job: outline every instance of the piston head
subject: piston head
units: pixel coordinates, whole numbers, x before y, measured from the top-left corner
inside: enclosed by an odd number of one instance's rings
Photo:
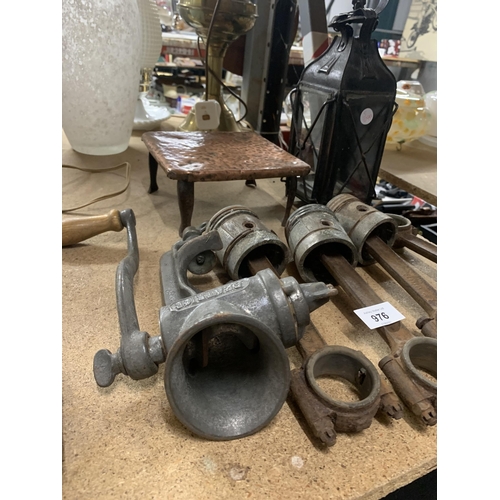
[[[364,248],[366,240],[371,236],[379,236],[388,246],[393,246],[397,233],[397,224],[392,217],[362,202],[354,196],[349,194],[340,194],[331,199],[328,203],[327,206],[334,214],[354,244],[357,249],[358,262],[363,265],[371,264],[374,260]]]
[[[263,323],[258,320],[231,310],[229,306],[212,304],[211,311],[192,312],[202,320],[195,319],[181,334],[168,353],[165,370],[165,387],[168,399],[177,418],[189,429],[196,434],[211,440],[230,440],[253,434],[268,424],[280,410],[286,399],[290,382],[289,361],[283,345],[277,336]],[[216,308],[219,314],[213,314]]]
[[[207,231],[217,230],[223,243],[223,248],[217,252],[217,257],[224,268],[233,280],[249,277],[253,275],[249,265],[250,261],[265,257],[270,261],[278,276],[282,274],[289,260],[289,253],[287,247],[274,232],[270,231],[260,220],[257,215],[245,207],[236,205],[227,207],[216,213],[207,224]]]
[[[285,228],[287,241],[298,271],[302,279],[307,282],[321,281],[326,283],[335,284],[332,276],[321,263],[320,255],[341,255],[354,267],[357,263],[357,250],[332,211],[323,205],[317,204],[310,204],[300,208],[290,215]]]

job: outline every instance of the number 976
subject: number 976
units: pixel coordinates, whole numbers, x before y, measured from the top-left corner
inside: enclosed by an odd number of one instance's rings
[[[384,312],[380,313],[372,314],[371,317],[375,322],[378,322],[382,320],[383,319],[387,320],[389,319],[389,315],[388,315]]]

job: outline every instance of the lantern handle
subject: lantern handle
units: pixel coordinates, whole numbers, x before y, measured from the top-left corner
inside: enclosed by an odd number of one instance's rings
[[[390,0],[379,0],[376,6],[373,10],[378,14],[386,7],[389,1]],[[366,0],[353,0],[352,2],[353,6],[353,10],[363,9],[366,3]]]
[[[390,0],[379,0],[378,4],[377,5],[374,9],[374,10],[378,15],[386,7],[389,1]]]
[[[357,23],[363,23],[370,20],[374,21],[378,21],[378,14],[375,10],[371,9],[360,8],[356,8],[357,4],[358,3],[354,2],[353,3],[354,10],[347,13],[337,15],[333,18],[328,26],[332,28],[336,31],[340,31],[344,25],[348,24]]]

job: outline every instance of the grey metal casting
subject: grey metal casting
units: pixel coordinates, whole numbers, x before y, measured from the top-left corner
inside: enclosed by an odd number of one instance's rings
[[[373,417],[379,409],[393,418],[402,418],[402,409],[396,396],[386,383],[381,380],[373,364],[360,352],[340,346],[328,346],[311,322],[304,337],[299,340],[296,346],[304,361],[302,367],[291,371],[290,396],[297,404],[314,435],[327,446],[332,446],[336,440],[336,432],[358,432],[370,426]],[[292,235],[295,261],[307,262],[302,271],[310,266],[313,270],[308,281],[322,281],[313,274],[323,268],[315,251],[318,245],[333,253],[339,252],[347,257],[352,265],[356,264],[356,249],[330,210],[322,205],[308,205],[297,210],[288,220],[288,234]],[[234,260],[239,261],[238,243],[242,237],[249,238],[252,243],[252,251],[245,254],[245,271],[256,274],[263,269],[271,270],[277,274],[276,253],[269,241],[275,242],[276,235],[262,224],[254,213],[243,207],[228,207],[215,215],[207,226],[218,230],[225,242],[224,251],[216,253],[220,262],[228,271],[228,263],[232,261],[232,253],[236,254]],[[357,388],[360,398],[358,402],[351,403],[335,400],[322,391],[315,378],[324,375],[339,377],[352,383]],[[224,224],[229,224],[229,230],[224,229]],[[332,276],[324,275],[330,282]]]
[[[321,281],[332,282],[332,278],[321,263],[319,252],[326,253],[341,254],[353,267],[358,263],[357,249],[342,226],[331,211],[323,205],[317,204],[310,204],[297,209],[288,219],[285,232],[288,243],[293,255],[292,256],[301,277],[305,282]]]
[[[354,244],[358,251],[358,260],[361,265],[368,265],[374,263],[374,258],[366,251],[365,244],[369,236],[377,236],[390,246],[394,243],[397,235],[397,222],[389,215],[383,213],[349,194],[340,194],[331,199],[328,203],[327,206],[334,214]]]
[[[161,260],[161,278],[165,305],[160,311],[161,336],[167,353],[165,372],[165,389],[172,408],[178,419],[193,432],[206,438],[219,440],[239,438],[254,433],[269,423],[281,408],[287,396],[289,385],[289,362],[284,348],[293,345],[301,338],[310,319],[310,312],[326,302],[337,291],[321,282],[302,286],[293,278],[280,279],[269,269],[261,271],[253,277],[241,279],[197,294],[187,283],[186,264],[207,248],[210,241],[217,242],[219,250],[222,243],[217,231],[210,231],[166,253]],[[210,245],[212,250],[216,250],[215,245]]]
[[[138,266],[138,251],[134,224],[129,220],[126,224],[129,237],[129,253],[119,266],[117,274],[117,298],[122,336],[120,349],[115,355],[106,350],[99,351],[94,358],[94,375],[99,386],[109,386],[119,372],[136,379],[145,378],[157,372],[159,363],[165,361],[165,390],[172,409],[179,420],[193,432],[208,439],[221,440],[240,438],[254,433],[269,423],[281,408],[288,394],[290,378],[289,360],[284,349],[295,344],[302,336],[310,320],[310,312],[327,302],[337,291],[331,286],[320,283],[299,284],[292,276],[280,280],[271,269],[266,269],[249,278],[240,279],[209,290],[197,291],[188,282],[188,269],[203,256],[213,262],[209,254],[223,248],[219,234],[215,231],[202,233],[203,229],[187,228],[181,240],[161,257],[160,270],[164,304],[160,311],[160,336],[150,338],[147,333],[139,331],[133,297],[133,278]]]
[[[117,374],[122,373],[136,380],[147,378],[157,373],[159,364],[166,359],[159,338],[151,338],[148,333],[140,330],[135,305],[133,280],[138,268],[139,260],[139,253],[135,226],[136,222],[134,213],[130,208],[120,212],[120,218],[123,225],[127,230],[127,239],[128,251],[127,255],[120,263],[117,269],[115,282],[117,307],[121,336],[120,349],[114,354],[105,349],[98,351],[94,358],[93,368],[95,380],[99,386],[106,387],[112,384]]]
[[[255,213],[243,206],[229,206],[216,213],[207,224],[207,231],[216,230],[221,238],[224,247],[215,253],[222,266],[233,280],[252,276],[249,262],[264,256],[270,261],[278,276],[281,275],[290,260],[288,248],[275,233],[271,231],[263,224]]]

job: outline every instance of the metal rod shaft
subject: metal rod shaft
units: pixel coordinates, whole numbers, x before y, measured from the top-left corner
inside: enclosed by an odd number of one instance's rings
[[[378,296],[366,283],[362,278],[343,256],[338,255],[332,256],[321,254],[321,260],[326,268],[354,303],[359,308],[372,306],[383,302]],[[399,321],[398,322],[376,329],[389,346],[393,353],[403,344],[414,337],[410,331]]]
[[[437,291],[424,279],[403,259],[389,246],[381,239],[377,236],[371,236],[366,241],[365,246],[368,252],[410,295],[431,317],[436,317],[437,309]]]
[[[412,234],[405,234],[400,236],[400,240],[401,239],[405,247],[419,254],[437,264],[437,246],[432,243],[427,241]]]
[[[306,328],[304,335],[299,341],[296,346],[299,353],[304,360],[320,349],[324,348],[327,344],[312,322]],[[402,417],[403,411],[398,398],[388,383],[382,378],[380,378],[381,389],[380,394],[382,411],[394,418],[398,419]],[[265,256],[249,260],[249,269],[254,274],[260,270],[268,268],[274,270],[274,268],[268,258]],[[312,429],[316,429],[314,418],[309,416],[308,420],[311,424]],[[304,391],[299,391],[295,394],[303,394]],[[321,419],[321,423],[324,424],[324,419]]]
[[[270,269],[279,277],[277,272],[275,268],[266,256],[261,256],[259,257],[255,257],[248,260],[248,265],[250,272],[254,275],[260,271],[266,269]]]
[[[323,254],[320,258],[327,269],[354,303],[360,307],[367,307],[380,303],[381,299],[373,291],[343,256],[328,256]],[[427,394],[423,395],[419,387],[409,378],[407,373],[401,370],[400,366],[396,363],[398,370],[396,377],[391,379],[397,394],[417,416],[434,412],[434,408],[427,398]],[[390,325],[378,328],[377,331],[390,347],[392,355],[383,359],[395,360],[394,356],[403,347],[406,342],[414,337],[410,331],[399,321]],[[401,413],[399,404],[392,391],[386,383],[381,379],[382,383],[381,390],[381,395],[384,411],[395,418],[400,418]],[[428,419],[426,423],[432,426],[435,420]],[[386,370],[389,363],[386,362],[383,371],[387,374]]]

